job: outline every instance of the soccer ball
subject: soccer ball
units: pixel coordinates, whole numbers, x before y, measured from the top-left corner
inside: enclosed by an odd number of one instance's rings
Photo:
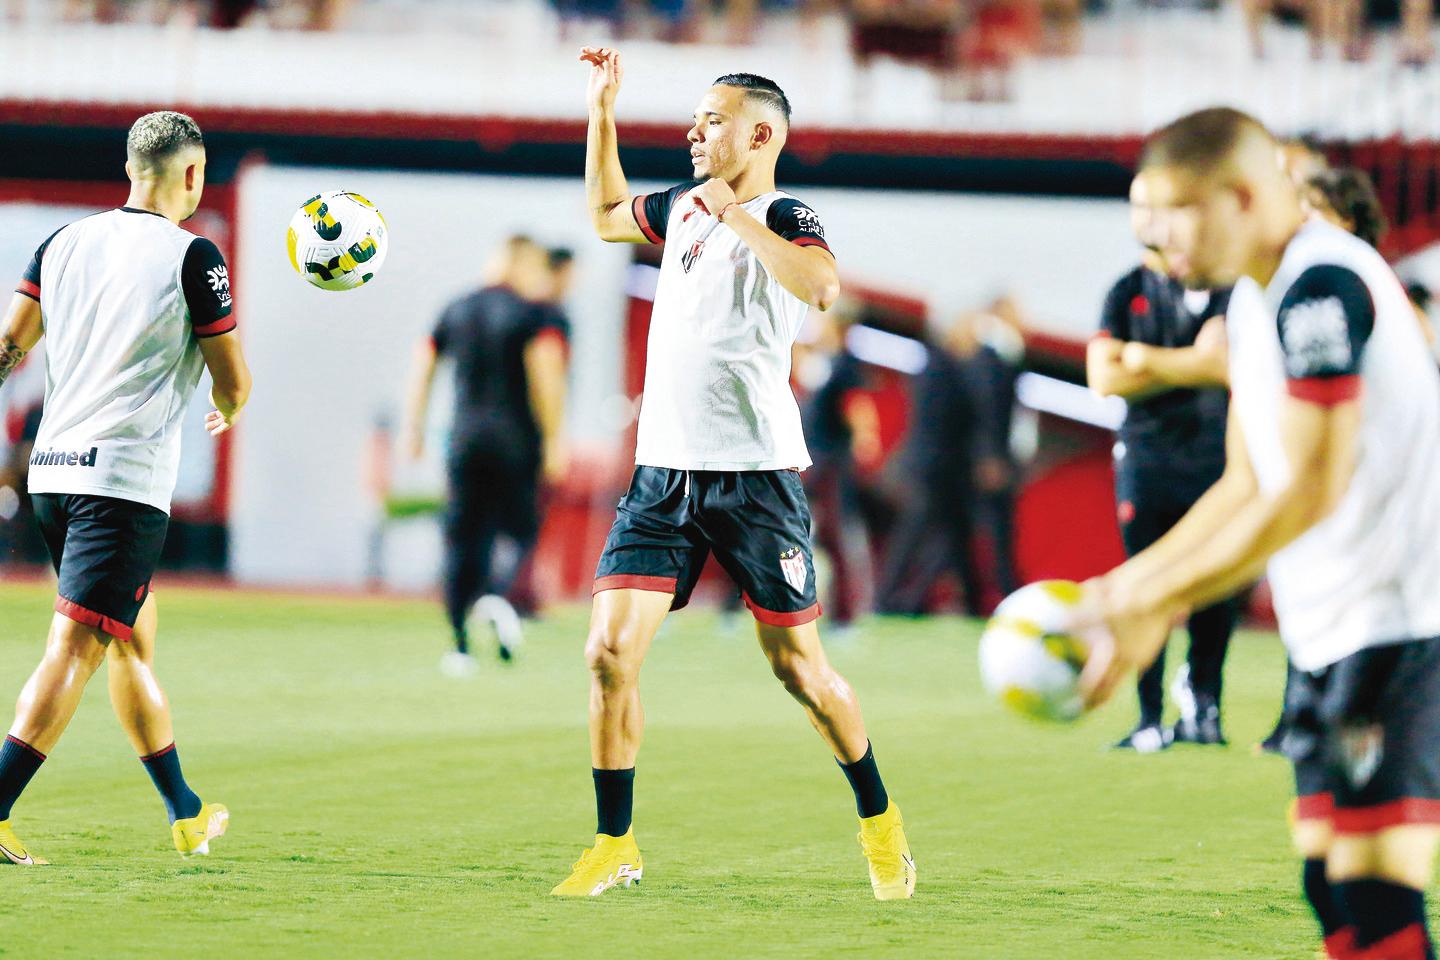
[[[388,231],[383,215],[370,201],[354,192],[333,191],[314,196],[303,204],[292,218],[287,233],[287,248],[292,268],[311,284],[325,290],[348,290],[361,286],[374,278],[385,261],[388,249]]]
[[[1080,586],[1072,581],[1052,580],[1029,584],[1007,597],[996,610],[981,639],[979,651],[982,680],[987,690],[1015,711],[1039,719],[1064,722],[1074,721],[1084,710],[1077,683],[1089,653],[1089,643],[1069,632],[1069,625],[1081,595]]]

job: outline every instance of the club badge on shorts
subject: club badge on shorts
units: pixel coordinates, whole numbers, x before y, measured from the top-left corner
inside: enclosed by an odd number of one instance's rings
[[[793,547],[782,552],[779,559],[780,568],[786,582],[797,592],[803,594],[808,580],[808,574],[803,553],[799,548]]]
[[[1340,732],[1340,743],[1345,772],[1352,786],[1358,788],[1365,786],[1376,773],[1384,755],[1383,725],[1377,724],[1354,724],[1345,726]]]

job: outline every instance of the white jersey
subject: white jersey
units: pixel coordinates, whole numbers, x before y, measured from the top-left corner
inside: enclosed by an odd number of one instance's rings
[[[743,471],[809,467],[811,462],[804,440],[799,409],[789,383],[792,347],[809,307],[783,287],[732,229],[698,209],[686,196],[692,185],[683,185],[664,192],[634,198],[632,211],[650,242],[666,242],[649,330],[644,393],[638,428],[636,463],[642,465],[688,470]],[[817,215],[794,198],[777,190],[740,204],[746,212],[792,243],[827,247]]]
[[[1440,493],[1440,378],[1402,286],[1384,259],[1369,245],[1329,223],[1309,223],[1289,243],[1277,273],[1265,289],[1247,278],[1235,287],[1228,315],[1232,401],[1260,489],[1270,492],[1290,482],[1281,429],[1281,403],[1286,395],[1325,405],[1359,397],[1361,412],[1356,469],[1336,510],[1271,558],[1267,571],[1282,637],[1297,669],[1318,670],[1364,648],[1440,635]]]
[[[72,223],[51,236],[37,251],[17,291],[40,302],[44,324],[46,387],[43,416],[30,462],[29,491],[37,493],[95,494],[143,503],[168,512],[179,466],[181,421],[204,366],[197,339],[233,331],[228,270],[216,246],[149,211],[120,208]]]

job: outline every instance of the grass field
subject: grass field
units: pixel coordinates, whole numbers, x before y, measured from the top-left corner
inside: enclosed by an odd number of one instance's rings
[[[1247,747],[1272,721],[1283,677],[1278,642],[1265,634],[1240,637],[1228,666],[1230,750],[1179,749],[1148,759],[1103,752],[1134,716],[1129,700],[1070,729],[1043,728],[1004,715],[980,693],[975,665],[976,625],[964,621],[872,622],[831,654],[861,695],[881,768],[906,817],[921,880],[914,901],[881,905],[870,897],[849,791],[826,750],[769,673],[748,631],[700,610],[674,616],[653,649],[644,677],[648,730],[638,769],[636,827],[647,864],[644,886],[593,901],[556,901],[547,896],[594,831],[585,729],[584,609],[565,609],[532,630],[526,659],[509,669],[490,664],[472,681],[444,680],[435,669],[444,631],[437,608],[420,602],[317,599],[161,589],[161,675],[174,702],[181,753],[192,785],[233,808],[232,830],[209,859],[186,864],[171,849],[161,805],[110,713],[103,682],[94,683],[75,722],[16,809],[15,823],[51,868],[0,871],[0,956],[9,957],[268,957],[987,958],[1312,958],[1315,940],[1283,829],[1289,782],[1284,762],[1251,756]],[[0,696],[7,705],[40,652],[51,594],[41,586],[0,586]]]

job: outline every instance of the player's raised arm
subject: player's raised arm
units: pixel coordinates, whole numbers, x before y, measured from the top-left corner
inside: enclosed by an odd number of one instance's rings
[[[28,294],[17,292],[13,297],[3,325],[0,329],[0,385],[4,384],[11,372],[16,369],[29,351],[33,349],[43,333],[42,314],[39,302]]]
[[[588,125],[585,175],[587,204],[596,234],[605,241],[642,243],[649,239],[641,229],[632,210],[632,199],[619,159],[614,104],[623,75],[619,52],[610,48],[584,47],[579,57],[591,67],[587,89]]]

